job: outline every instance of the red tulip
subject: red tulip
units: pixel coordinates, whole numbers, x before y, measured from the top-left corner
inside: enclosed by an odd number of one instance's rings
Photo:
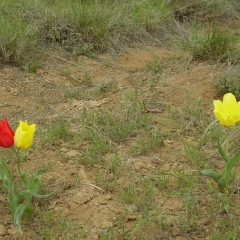
[[[13,131],[9,125],[7,118],[4,118],[4,120],[0,120],[0,146],[6,148],[7,148],[11,147],[14,143],[14,133]]]

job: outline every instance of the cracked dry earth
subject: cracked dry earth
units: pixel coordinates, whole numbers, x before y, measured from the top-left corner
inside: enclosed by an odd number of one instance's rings
[[[35,73],[30,73],[15,67],[2,65],[0,69],[0,118],[8,117],[12,126],[16,127],[19,120],[26,120],[30,123],[36,123],[39,130],[49,122],[60,116],[71,119],[70,129],[75,135],[80,131],[75,119],[79,119],[79,115],[85,109],[102,108],[115,109],[119,104],[119,100],[125,92],[140,80],[142,88],[146,98],[146,110],[160,118],[168,117],[167,106],[181,108],[188,100],[200,98],[205,102],[211,111],[212,98],[216,97],[217,91],[213,84],[220,70],[215,66],[200,62],[189,62],[188,57],[179,52],[170,51],[166,49],[154,47],[149,47],[144,49],[132,49],[118,55],[105,54],[92,58],[81,56],[67,57],[59,52],[49,52],[44,58],[46,63]],[[84,239],[98,239],[101,232],[114,225],[126,211],[126,207],[129,211],[125,217],[126,225],[131,227],[133,222],[141,216],[122,203],[119,193],[113,192],[106,192],[99,185],[93,170],[81,164],[76,164],[76,159],[81,157],[81,152],[70,142],[60,140],[50,146],[45,146],[41,152],[38,137],[36,133],[34,145],[29,151],[24,167],[30,171],[34,170],[48,163],[56,163],[53,167],[44,174],[44,184],[56,192],[56,196],[50,200],[47,207],[53,216],[65,216],[72,223],[86,228]],[[157,156],[132,157],[127,160],[125,164],[134,171],[143,174],[150,174],[152,168],[156,167],[161,170],[185,166],[185,170],[192,171],[185,158],[173,153],[181,151],[182,147],[175,139],[167,139],[161,150],[161,157]],[[0,239],[37,239],[37,232],[34,232],[34,219],[23,228],[25,235],[21,237],[12,224],[12,216],[5,195],[0,193]],[[90,88],[101,88],[106,82],[111,80],[116,84],[115,88],[96,98],[68,98],[66,94],[69,90],[81,88],[81,83]],[[183,204],[181,200],[159,194],[157,198],[158,204],[165,213],[183,212]],[[156,74],[160,76],[154,86],[154,91],[146,91],[148,82],[152,75],[151,70],[158,60],[162,68]],[[172,236],[178,236],[178,230],[177,226],[172,226]],[[123,177],[117,180],[119,184],[126,185],[128,180]],[[127,142],[125,147],[123,143],[119,151],[123,151],[127,146]]]

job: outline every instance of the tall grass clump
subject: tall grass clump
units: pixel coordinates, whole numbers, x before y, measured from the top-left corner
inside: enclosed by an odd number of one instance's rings
[[[238,65],[230,68],[222,74],[221,75],[219,79],[216,83],[215,85],[216,85],[222,95],[223,95],[229,92],[234,94],[237,99],[240,100],[240,68]]]
[[[229,33],[221,30],[219,28],[215,27],[208,29],[200,29],[200,25],[195,26],[191,27],[187,26],[185,29],[183,26],[179,26],[178,36],[174,40],[175,44],[181,49],[186,52],[190,53],[192,59],[196,60],[198,59],[213,62],[234,62],[238,60],[237,54],[238,50],[237,49],[237,43],[236,38]]]
[[[34,25],[32,25],[19,21],[1,16],[0,19],[0,61],[3,63],[15,63],[20,61],[24,59],[30,52],[34,50],[33,47],[35,44],[35,37],[36,29]]]

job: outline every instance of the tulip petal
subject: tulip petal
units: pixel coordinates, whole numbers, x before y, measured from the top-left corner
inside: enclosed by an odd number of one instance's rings
[[[224,112],[228,112],[231,115],[235,114],[237,107],[237,103],[236,99],[234,95],[230,93],[228,93],[224,95],[223,100],[223,110]]]
[[[28,125],[27,121],[25,122],[21,121],[19,122],[19,126],[15,132],[14,143],[18,148],[26,149],[30,147],[32,145],[34,133],[35,132],[36,124],[34,124]]]
[[[13,137],[11,136],[9,136],[9,134],[5,132],[0,132],[0,146],[6,148],[8,148],[12,146],[14,142],[13,141]]]
[[[214,113],[220,124],[228,127],[235,126],[236,123],[240,121],[240,102],[237,102],[236,97],[231,93],[226,93],[223,98],[223,102],[222,102],[219,100],[215,100],[213,101],[214,107]]]
[[[213,103],[216,111],[218,111],[222,110],[223,106],[223,103],[219,100],[214,100]]]
[[[14,133],[10,126],[8,122],[8,119],[6,118],[3,119],[5,120],[0,120],[0,146],[6,148],[8,148],[12,146],[14,142]]]

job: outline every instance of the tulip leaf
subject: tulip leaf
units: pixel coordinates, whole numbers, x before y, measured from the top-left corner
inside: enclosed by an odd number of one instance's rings
[[[23,191],[20,193],[19,192],[18,198],[18,202],[23,198],[26,196],[31,195],[29,196],[33,196],[37,198],[46,198],[51,196],[53,194],[41,195],[33,191],[29,190],[25,190]]]
[[[216,181],[218,183],[222,177],[217,171],[209,169],[205,169],[207,170],[201,170],[200,173],[206,176],[210,177]]]
[[[226,167],[226,171],[224,175],[228,178],[229,175],[232,169],[237,163],[240,159],[240,151],[238,152],[237,152],[234,156],[229,162]]]
[[[21,176],[22,181],[25,185],[26,187],[27,185],[26,173],[20,168],[19,172],[20,174],[20,178]]]
[[[33,213],[33,208],[32,208],[28,206],[26,206],[25,213],[28,217],[31,217]]]
[[[6,179],[10,179],[11,178],[11,174],[4,160],[2,158],[1,160],[1,164],[6,177],[8,178]]]
[[[226,189],[227,186],[226,179],[216,171],[215,170],[207,169],[205,170],[201,170],[200,173],[204,175],[212,178],[217,183],[219,187],[222,192]]]
[[[16,210],[14,214],[14,223],[18,230],[21,235],[23,235],[22,228],[21,230],[21,225],[20,223],[22,215],[24,212],[26,208],[26,206],[24,205],[19,205],[16,209]]]
[[[11,182],[12,183],[11,173],[10,172],[5,162],[3,162],[5,161],[1,159],[1,163],[3,170],[1,174],[1,178],[3,181],[3,186],[9,191],[11,191],[12,186]]]
[[[38,177],[46,171],[46,168],[41,168],[43,169],[38,169],[34,175],[34,179],[38,179]]]
[[[34,179],[36,179],[47,170],[51,168],[54,164],[49,164],[48,166],[44,168],[38,169],[34,175]]]
[[[220,154],[226,163],[228,163],[229,160],[227,155],[223,149],[223,148],[220,142],[220,140],[218,137],[218,149]]]

